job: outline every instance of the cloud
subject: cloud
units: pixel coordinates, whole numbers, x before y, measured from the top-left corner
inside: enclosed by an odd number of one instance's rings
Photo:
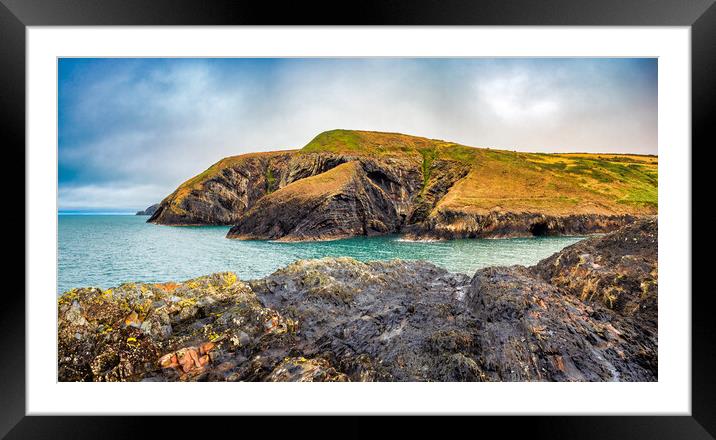
[[[150,194],[156,194],[167,189],[163,187],[154,185],[139,185],[127,186],[86,184],[79,186],[68,186],[60,187],[58,193],[60,202],[59,207],[60,211],[83,210],[108,211],[118,210],[123,211],[133,211],[142,209],[158,201],[149,197]],[[138,206],[143,207],[133,209]]]
[[[60,61],[59,104],[59,165],[60,205],[62,209],[139,209],[160,200],[177,185],[223,157],[253,151],[300,148],[322,131],[339,128],[400,132],[459,142],[468,145],[539,151],[620,151],[656,153],[656,62],[627,60],[471,59],[217,59],[119,59],[67,60]]]
[[[539,93],[535,96],[534,85],[526,73],[521,73],[516,75],[500,76],[484,80],[480,79],[476,80],[478,93],[477,99],[480,106],[493,113],[497,118],[508,124],[520,124],[557,122],[562,105],[553,94]]]

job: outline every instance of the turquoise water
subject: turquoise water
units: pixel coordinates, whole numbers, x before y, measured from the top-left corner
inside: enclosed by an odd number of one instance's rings
[[[145,216],[97,215],[59,215],[59,227],[58,294],[75,287],[93,286],[107,288],[131,281],[142,282],[180,281],[220,271],[234,271],[242,280],[261,278],[298,259],[318,258],[330,256],[349,256],[363,261],[392,259],[397,258],[405,260],[425,259],[450,271],[471,274],[481,267],[516,264],[531,265],[561,249],[580,240],[580,237],[550,237],[489,240],[477,239],[427,243],[401,241],[398,236],[362,237],[326,242],[286,243],[229,240],[224,237],[230,227],[172,227],[147,224]]]

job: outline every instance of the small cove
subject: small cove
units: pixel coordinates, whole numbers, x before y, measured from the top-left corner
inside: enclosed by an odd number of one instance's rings
[[[472,274],[478,269],[490,266],[531,265],[584,237],[545,237],[502,239],[470,239],[434,242],[414,242],[402,240],[399,236],[362,237],[322,242],[282,243],[267,241],[242,241],[225,239],[229,226],[177,227],[162,226],[146,223],[147,216],[117,215],[58,215],[58,295],[73,288],[91,286],[107,288],[126,282],[156,282],[179,281],[220,271],[232,271],[245,280],[264,277],[298,259],[347,256],[362,261],[399,259],[406,260],[427,260],[450,271]]]

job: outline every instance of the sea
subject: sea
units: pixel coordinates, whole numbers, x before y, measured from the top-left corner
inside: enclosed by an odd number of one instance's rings
[[[432,242],[419,242],[405,241],[399,236],[359,237],[332,241],[291,243],[268,241],[239,241],[225,238],[229,226],[173,227],[146,223],[147,216],[123,215],[74,215],[58,214],[58,268],[57,295],[76,287],[99,287],[105,289],[127,282],[140,282],[153,283],[187,280],[199,276],[224,271],[234,271],[240,279],[248,280],[264,277],[296,260],[344,256],[363,261],[400,259],[405,260],[427,260],[449,271],[472,274],[478,269],[490,266],[521,265],[532,265],[584,237],[542,237],[499,239],[466,239]]]

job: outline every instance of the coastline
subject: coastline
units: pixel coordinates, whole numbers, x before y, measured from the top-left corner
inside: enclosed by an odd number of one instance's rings
[[[559,381],[657,381],[656,303],[658,295],[657,250],[657,220],[653,218],[636,222],[614,232],[580,241],[533,266],[492,267],[478,270],[473,276],[452,273],[424,261],[390,261],[363,263],[347,258],[296,261],[266,277],[249,281],[238,280],[234,273],[215,274],[179,283],[146,284],[128,283],[112,289],[73,289],[58,298],[59,380],[186,381],[202,380],[393,381],[475,381],[536,380]]]

